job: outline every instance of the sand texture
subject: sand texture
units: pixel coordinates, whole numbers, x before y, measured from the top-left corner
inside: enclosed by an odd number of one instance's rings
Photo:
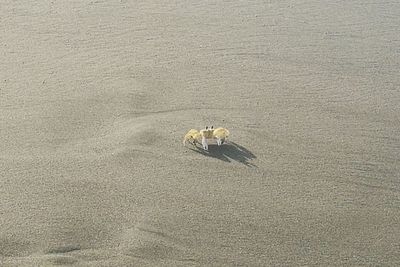
[[[200,1],[115,0],[27,1],[1,0],[0,8],[0,266],[300,266],[400,266],[400,2],[383,0],[340,0]],[[219,148],[211,144],[209,153],[182,146],[182,138],[190,128],[200,129],[207,125],[229,128],[231,142]]]

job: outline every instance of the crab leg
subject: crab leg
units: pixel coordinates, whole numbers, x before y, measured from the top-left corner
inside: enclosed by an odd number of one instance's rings
[[[221,146],[222,145],[222,141],[221,138],[217,138],[217,142],[218,146]]]

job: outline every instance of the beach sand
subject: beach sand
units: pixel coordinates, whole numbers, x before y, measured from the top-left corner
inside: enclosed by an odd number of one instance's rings
[[[0,266],[51,266],[55,265],[104,266],[400,266],[400,55],[400,4],[395,1],[304,1],[126,1],[19,1],[3,0],[0,6],[0,60]],[[211,146],[209,153],[182,146],[182,138],[190,128],[201,129],[208,125],[229,128],[231,142],[221,147]]]

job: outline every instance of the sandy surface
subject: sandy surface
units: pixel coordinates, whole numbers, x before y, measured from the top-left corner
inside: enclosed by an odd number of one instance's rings
[[[400,264],[400,15],[399,1],[374,0],[334,1],[152,1],[22,1],[2,0],[0,4],[0,266],[49,266],[62,264],[84,266],[183,266],[200,265],[286,266],[301,265],[334,266],[352,265],[395,266]],[[208,154],[182,147],[182,136],[191,128],[202,129],[205,125],[224,126],[231,131],[231,143],[221,148],[211,147]]]

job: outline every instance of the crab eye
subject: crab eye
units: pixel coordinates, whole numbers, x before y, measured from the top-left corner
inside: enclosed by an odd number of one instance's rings
[[[207,131],[208,127],[208,126],[206,126],[205,128]]]
[[[213,129],[213,126],[211,126],[211,129]]]

